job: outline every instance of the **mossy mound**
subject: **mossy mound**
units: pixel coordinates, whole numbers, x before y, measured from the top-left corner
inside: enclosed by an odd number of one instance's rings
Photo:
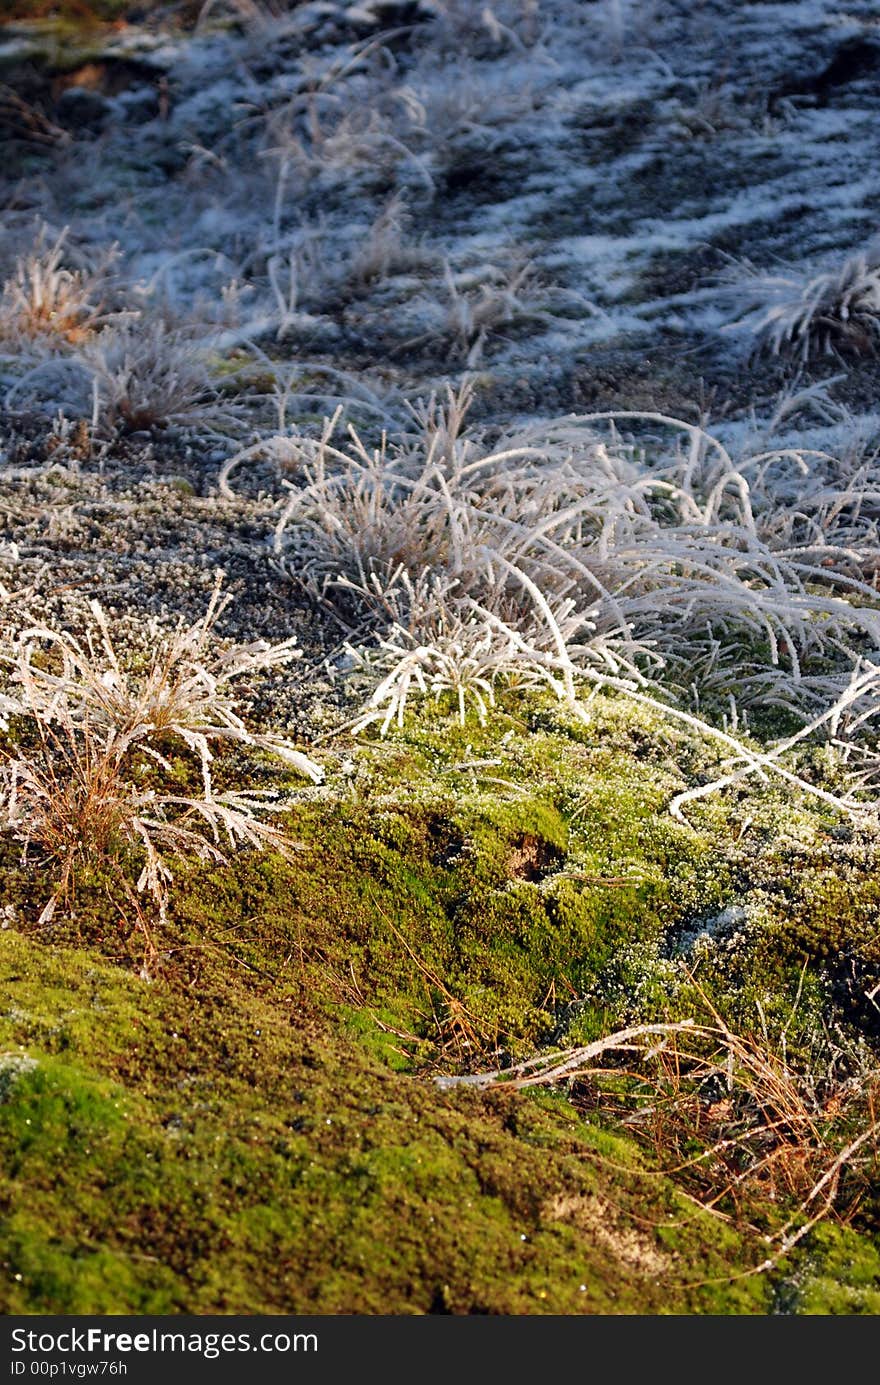
[[[198,987],[143,985],[81,951],[55,957],[39,946],[7,934],[0,950],[5,988],[16,1000],[4,1023],[4,1047],[16,1054],[22,1041],[32,1064],[7,1067],[8,1093],[0,1111],[4,1171],[3,1306],[7,1312],[350,1312],[542,1312],[702,1310],[761,1311],[767,1288],[757,1279],[716,1290],[682,1288],[678,1281],[725,1276],[741,1267],[749,1252],[737,1236],[695,1213],[667,1182],[641,1177],[632,1149],[576,1121],[561,1099],[440,1093],[432,1084],[402,1079],[303,1016],[295,1006],[215,973]]]
[[[850,912],[853,939],[862,936],[871,906],[868,844],[838,841],[827,815],[773,794],[701,808],[698,827],[673,822],[665,808],[671,794],[712,768],[710,754],[643,712],[609,701],[588,728],[552,708],[511,706],[486,732],[426,721],[378,746],[348,747],[328,758],[328,786],[303,792],[288,825],[300,848],[292,861],[245,853],[221,870],[179,863],[171,917],[154,935],[159,957],[151,982],[138,978],[143,939],[107,880],[84,881],[70,912],[37,931],[33,875],[10,860],[2,900],[12,924],[1,933],[0,1110],[2,1308],[8,1312],[226,1312],[763,1313],[775,1308],[869,1313],[880,1289],[870,1210],[846,1233],[828,1226],[770,1275],[749,1274],[767,1254],[757,1237],[704,1212],[620,1129],[581,1113],[563,1094],[437,1087],[434,1075],[498,1065],[550,1043],[578,1042],[629,1016],[672,1013],[692,1000],[676,960],[699,922],[760,895],[736,949],[721,936],[696,950],[713,993],[745,1008],[755,995],[791,1005],[807,958],[814,1005],[836,1006],[825,949],[801,931],[786,953],[773,939],[845,875],[860,901]],[[822,841],[810,870],[780,871],[781,860]],[[789,883],[768,894],[767,875]]]

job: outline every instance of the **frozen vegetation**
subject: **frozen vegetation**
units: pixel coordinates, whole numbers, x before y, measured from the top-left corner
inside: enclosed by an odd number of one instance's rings
[[[880,1304],[880,1206],[877,1195],[880,728],[880,166],[880,34],[875,5],[694,0],[224,0],[127,10],[101,0],[93,16],[15,3],[0,42],[0,506],[0,805],[5,876],[0,1108],[11,1230],[2,1245],[5,1304],[14,1311],[875,1312]],[[113,1231],[99,1224],[87,1144],[102,1141],[125,1216]],[[145,1159],[167,1167],[147,1216]],[[389,1246],[373,1247],[370,1218],[389,1216]]]

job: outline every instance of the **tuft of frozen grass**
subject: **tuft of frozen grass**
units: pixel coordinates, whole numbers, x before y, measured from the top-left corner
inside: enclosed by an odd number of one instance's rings
[[[318,211],[341,194],[346,199],[392,187],[412,199],[433,200],[448,175],[459,165],[498,148],[504,140],[504,129],[533,113],[535,102],[528,83],[511,84],[505,77],[470,57],[461,57],[445,71],[438,73],[435,48],[422,60],[417,47],[413,63],[404,64],[385,46],[382,33],[328,56],[320,53],[304,58],[295,91],[263,98],[255,91],[251,115],[245,118],[241,131],[257,130],[260,156],[276,170],[274,222],[276,242],[289,209],[301,218],[304,207]],[[483,8],[478,25],[484,29],[490,8]],[[500,36],[505,26],[493,25]]]
[[[445,333],[465,360],[468,368],[475,367],[482,355],[488,337],[504,326],[541,314],[536,302],[538,281],[534,267],[528,260],[511,266],[506,273],[491,273],[485,281],[476,283],[467,275],[454,276],[447,264],[444,283],[449,296]]]
[[[288,334],[309,323],[311,319],[308,313],[304,311],[303,301],[307,296],[314,296],[314,285],[316,280],[320,283],[324,276],[310,254],[311,245],[307,242],[303,246],[292,249],[285,254],[272,255],[267,262],[267,274],[278,324],[275,335],[278,341],[282,341]],[[306,293],[302,292],[305,280]]]
[[[419,124],[419,109],[394,77],[375,64],[376,43],[359,44],[329,60],[315,59],[295,94],[267,110],[259,110],[255,118],[265,129],[263,154],[277,166],[276,226],[288,196],[310,189],[320,194],[342,181],[350,188],[355,177],[367,186],[377,181],[388,182],[402,165],[432,195],[435,187],[425,160],[416,153],[407,135]]]
[[[462,719],[469,710],[486,719],[498,681],[540,683],[574,706],[581,687],[600,686],[658,706],[658,696],[714,706],[726,729],[717,731],[684,707],[671,713],[723,743],[734,756],[733,779],[773,772],[800,782],[778,759],[803,736],[765,756],[750,752],[734,734],[747,707],[782,707],[803,717],[807,735],[829,733],[853,704],[853,673],[880,663],[880,535],[880,471],[876,459],[801,452],[783,446],[734,460],[722,442],[702,427],[662,415],[612,411],[537,424],[486,444],[482,434],[464,427],[473,389],[468,385],[413,408],[410,428],[370,449],[355,429],[337,441],[338,414],[318,437],[282,439],[295,474],[274,535],[277,558],[347,622],[359,669],[374,681],[360,725],[400,723],[412,696],[450,697]],[[877,707],[876,681],[866,675],[858,685],[858,707]],[[848,810],[856,805],[818,787],[809,791]],[[641,444],[622,438],[623,427],[641,429]],[[876,725],[873,709],[858,724]]]
[[[161,318],[140,318],[106,331],[84,349],[80,357],[93,373],[96,421],[113,431],[133,432],[200,421],[205,426],[222,419],[223,409],[208,369],[206,344],[196,339],[191,331],[175,328]]]
[[[417,272],[434,266],[438,257],[423,246],[408,239],[406,232],[408,217],[405,201],[400,194],[395,194],[380,211],[357,248],[346,270],[346,279],[351,286],[362,289],[396,274]]]
[[[776,356],[791,355],[805,362],[823,354],[844,351],[857,354],[874,353],[880,344],[880,244],[874,242],[863,251],[857,252],[825,271],[782,274],[764,274],[746,262],[729,271],[737,277],[725,287],[724,296],[737,305],[731,325],[751,332],[757,349]]]
[[[264,818],[274,805],[257,792],[215,790],[211,769],[217,749],[235,743],[277,755],[314,783],[322,778],[319,766],[281,738],[252,733],[242,718],[233,686],[238,679],[299,657],[293,642],[223,647],[213,632],[224,606],[219,579],[203,619],[164,635],[154,630],[152,651],[144,667],[123,660],[115,647],[105,615],[97,603],[90,603],[91,625],[84,639],[43,625],[24,628],[2,653],[8,681],[1,701],[7,729],[0,778],[3,829],[22,842],[25,852],[35,844],[56,867],[57,883],[43,914],[44,921],[69,894],[77,871],[84,862],[98,862],[123,872],[128,856],[140,861],[137,890],[148,892],[164,919],[173,878],[170,856],[183,853],[222,862],[225,850],[242,846],[290,850],[286,837]],[[201,792],[182,792],[176,763],[182,755],[193,761],[201,782]]]
[[[251,299],[249,316],[218,335],[221,347],[249,344],[271,332],[280,341],[294,333],[339,332],[336,326],[325,314],[375,290],[392,276],[419,274],[437,269],[439,257],[419,241],[408,238],[409,211],[401,194],[394,194],[373,217],[346,228],[345,241],[329,233],[324,222],[304,220],[283,234],[275,227],[267,245],[260,245],[245,260],[246,284],[232,286],[240,298],[247,292]]]
[[[345,644],[353,665],[375,685],[353,727],[356,733],[376,724],[383,736],[393,723],[402,727],[409,699],[413,694],[451,702],[462,727],[470,710],[484,726],[495,703],[495,684],[525,688],[549,686],[561,697],[565,691],[557,669],[559,649],[548,651],[546,633],[539,622],[519,620],[519,630],[494,611],[471,599],[463,599],[459,582],[434,579],[427,571],[415,582],[401,569],[384,589],[377,581],[366,594],[390,612],[400,614],[372,646]],[[565,628],[567,611],[552,616],[558,627]],[[576,616],[571,629],[574,634],[583,624]]]
[[[424,318],[432,323],[432,330],[406,340],[405,345],[409,349],[440,340],[469,371],[478,365],[490,341],[502,337],[504,329],[532,323],[560,328],[565,324],[560,310],[575,307],[579,315],[585,311],[593,313],[600,311],[580,295],[547,282],[531,260],[522,254],[515,254],[505,265],[484,264],[455,273],[449,263],[445,264],[440,298],[426,290],[418,299]]]
[[[692,140],[713,139],[726,134],[746,134],[754,130],[770,135],[779,119],[768,114],[766,95],[763,101],[746,97],[732,84],[722,79],[694,86],[691,100],[678,99],[673,102],[670,114],[674,129],[683,138]]]
[[[198,622],[163,635],[154,630],[152,651],[146,667],[134,671],[126,667],[114,647],[106,617],[97,602],[89,603],[93,626],[86,643],[45,627],[33,627],[20,634],[15,679],[27,685],[29,706],[52,721],[59,698],[63,700],[74,721],[129,744],[167,735],[180,739],[199,759],[206,795],[211,797],[210,744],[223,741],[260,746],[268,742],[251,734],[236,709],[239,701],[233,686],[236,681],[264,669],[286,664],[301,656],[293,639],[272,646],[262,641],[226,647],[217,641],[214,628],[232,598],[222,595],[220,574],[205,614]],[[57,673],[45,668],[36,658],[38,648],[50,647],[61,660]],[[310,777],[321,776],[303,756],[300,765]]]
[[[431,44],[442,51],[449,48],[458,56],[464,51],[480,57],[496,54],[507,49],[522,50],[538,43],[542,30],[540,0],[494,0],[490,3],[474,3],[470,0],[432,0],[431,8],[434,12],[430,35]]]
[[[424,153],[433,174],[447,176],[476,156],[499,149],[505,142],[505,130],[520,118],[534,116],[536,99],[528,83],[515,86],[487,71],[485,65],[462,59],[448,72],[438,73],[431,63],[426,71],[416,68],[399,94],[410,123],[407,141]]]
[[[529,537],[516,516],[518,498],[515,487],[492,481],[492,467],[504,454],[479,456],[461,431],[472,391],[467,383],[457,392],[450,390],[442,403],[435,398],[413,412],[414,431],[392,447],[386,441],[372,453],[351,427],[347,450],[334,443],[335,418],[328,423],[320,439],[300,441],[302,486],[294,487],[276,528],[275,546],[281,562],[295,564],[297,573],[371,629],[388,629],[385,653],[393,661],[405,643],[406,686],[427,690],[426,669],[435,692],[444,680],[451,689],[470,661],[469,681],[530,669],[562,690],[570,685],[569,644],[582,629],[590,643],[595,633],[570,596],[571,574],[561,570],[554,579],[553,564],[539,546],[530,552]],[[621,666],[602,637],[595,635],[595,658],[618,671]],[[392,716],[402,714],[406,699],[391,681],[386,688],[396,700]],[[452,660],[463,671],[451,678]],[[540,572],[546,592],[534,580]]]

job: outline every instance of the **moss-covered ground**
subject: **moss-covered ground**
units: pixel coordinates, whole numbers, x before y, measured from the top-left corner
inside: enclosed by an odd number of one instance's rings
[[[769,1273],[750,1274],[767,1252],[753,1229],[702,1210],[654,1151],[562,1091],[441,1088],[434,1077],[521,1059],[548,1044],[580,1042],[625,1021],[687,1011],[693,969],[732,1019],[798,1013],[792,1036],[814,1022],[841,1024],[871,1040],[865,981],[878,957],[872,847],[823,814],[768,789],[694,809],[694,826],[674,822],[665,808],[672,793],[712,771],[711,753],[639,709],[601,702],[588,726],[553,708],[510,703],[484,731],[425,716],[383,742],[328,750],[326,786],[294,793],[287,826],[300,847],[291,861],[244,853],[223,869],[178,863],[171,916],[153,935],[160,956],[148,981],[140,975],[144,938],[112,879],[84,879],[68,909],[38,928],[46,877],[7,853],[0,941],[0,1268],[0,1307],[7,1312],[715,1313],[874,1312],[880,1307],[880,1260],[869,1199],[846,1228],[827,1221]],[[732,939],[714,941],[704,923],[724,912],[745,920]]]

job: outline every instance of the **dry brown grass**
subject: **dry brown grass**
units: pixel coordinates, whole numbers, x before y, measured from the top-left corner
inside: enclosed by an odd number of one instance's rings
[[[876,1180],[880,1150],[880,1069],[831,1046],[824,1065],[794,1061],[787,1049],[785,1030],[773,1038],[762,1025],[749,1032],[734,1032],[702,989],[698,990],[706,1022],[682,1021],[635,1025],[580,1047],[546,1053],[505,1069],[437,1080],[443,1087],[458,1085],[529,1087],[567,1082],[575,1105],[622,1123],[651,1152],[657,1172],[677,1178],[700,1208],[759,1231],[769,1253],[752,1272],[770,1269],[823,1219],[851,1220]]]

